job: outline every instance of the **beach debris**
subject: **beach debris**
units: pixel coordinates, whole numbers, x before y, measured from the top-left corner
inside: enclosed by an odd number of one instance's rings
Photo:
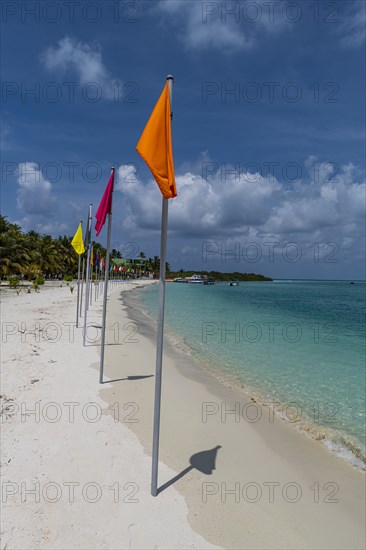
[[[3,404],[0,410],[0,417],[4,416],[6,420],[8,418],[11,417],[14,413],[14,407],[13,402],[16,400],[3,395],[0,398],[3,402]]]

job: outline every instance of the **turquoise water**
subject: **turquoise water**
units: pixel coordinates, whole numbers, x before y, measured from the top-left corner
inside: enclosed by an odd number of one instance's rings
[[[243,384],[266,399],[277,403],[282,415],[299,421],[313,432],[321,430],[326,443],[342,454],[347,448],[362,460],[365,456],[365,283],[340,281],[276,281],[269,283],[242,283],[236,288],[223,283],[210,286],[171,283],[166,285],[166,329],[181,338],[208,367]],[[157,314],[158,284],[143,289],[140,295],[144,309],[154,318]]]

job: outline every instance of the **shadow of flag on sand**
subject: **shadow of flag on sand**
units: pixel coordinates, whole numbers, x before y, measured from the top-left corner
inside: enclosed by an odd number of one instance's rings
[[[189,472],[194,469],[206,475],[212,475],[212,473],[216,468],[216,462],[217,452],[222,446],[218,445],[211,449],[199,452],[191,456],[190,461],[190,465],[188,466],[173,478],[157,489],[159,494],[177,481],[183,477]]]

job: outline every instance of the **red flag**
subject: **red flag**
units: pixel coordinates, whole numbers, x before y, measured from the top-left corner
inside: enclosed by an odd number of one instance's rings
[[[112,172],[101,201],[95,215],[97,221],[95,227],[96,232],[96,236],[98,236],[105,222],[107,214],[111,214],[112,202],[112,196],[114,185],[114,173],[115,169],[112,167]]]

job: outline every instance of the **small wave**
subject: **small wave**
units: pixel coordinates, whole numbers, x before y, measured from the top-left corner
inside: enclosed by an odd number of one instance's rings
[[[357,468],[361,470],[366,470],[366,457],[362,453],[360,449],[352,443],[343,440],[343,443],[331,440],[325,440],[322,442],[330,451],[351,464]]]
[[[356,468],[363,471],[366,470],[366,458],[365,454],[359,447],[357,442],[352,440],[339,431],[316,424],[309,419],[301,417],[300,419],[290,413],[286,415],[284,412],[287,408],[284,403],[277,400],[273,402],[274,395],[265,395],[256,389],[246,384],[236,376],[231,374],[225,373],[204,363],[201,358],[200,363],[204,370],[226,387],[244,394],[260,406],[271,407],[276,417],[285,422],[291,427],[298,430],[305,436],[316,440],[323,444],[329,451],[347,462]]]

